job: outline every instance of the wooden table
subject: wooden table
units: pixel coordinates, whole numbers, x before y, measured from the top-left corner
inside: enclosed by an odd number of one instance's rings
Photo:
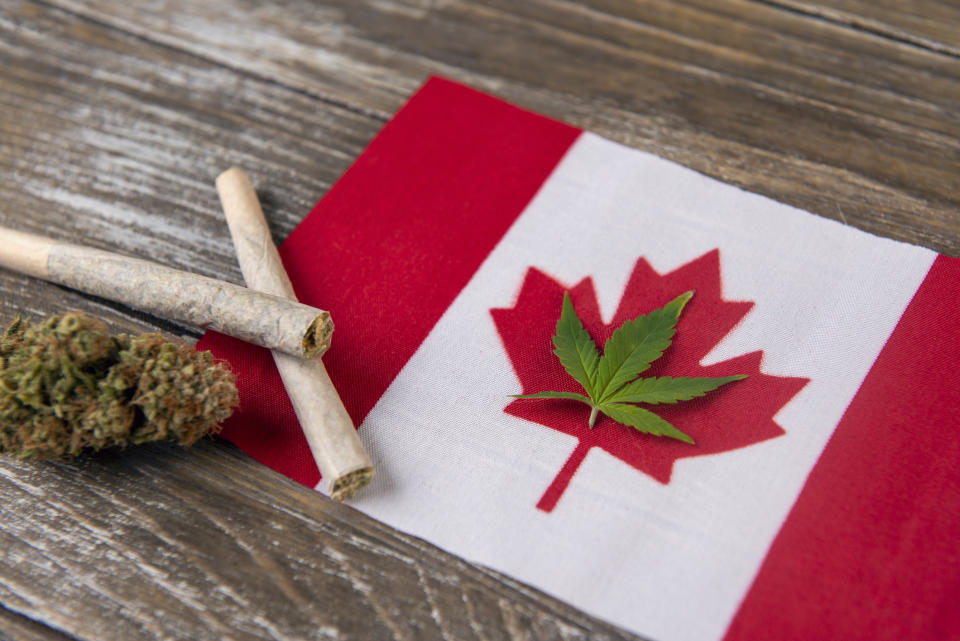
[[[135,255],[235,282],[242,282],[213,186],[215,174],[234,163],[248,168],[261,186],[266,214],[277,240],[284,239],[401,104],[431,74],[444,74],[528,107],[757,192],[876,233],[960,256],[960,6],[935,0],[806,0],[569,1],[339,0],[108,2],[104,0],[3,0],[0,11],[0,224]],[[509,639],[619,639],[634,637],[538,592],[404,535],[275,474],[224,442],[208,442],[189,451],[159,445],[74,463],[26,463],[0,458],[0,639]],[[161,330],[193,341],[198,331],[5,271],[0,274],[0,317],[83,309],[123,331]]]

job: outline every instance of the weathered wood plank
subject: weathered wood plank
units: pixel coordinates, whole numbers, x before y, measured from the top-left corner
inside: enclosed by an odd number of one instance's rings
[[[398,533],[344,505],[333,503],[255,463],[228,444],[206,442],[190,450],[154,445],[118,454],[104,454],[79,464],[21,462],[0,458],[0,499],[5,507],[0,539],[0,603],[89,641],[173,638],[196,641],[229,639],[365,639],[626,639],[634,637],[581,614],[570,607],[490,571],[471,566],[419,540]]]
[[[385,117],[430,73],[443,73],[495,92],[517,102],[760,193],[881,234],[960,255],[960,240],[955,213],[960,202],[960,117],[960,62],[955,58],[765,4],[736,0],[690,2],[599,0],[583,3],[542,0],[520,3],[491,0],[481,3],[381,0],[364,2],[287,0],[253,11],[240,0],[210,5],[190,2],[114,5],[105,1],[54,0],[60,6],[130,32],[361,111]]]
[[[645,0],[641,2],[536,0],[528,3],[401,0],[251,3],[240,0],[121,3],[52,0],[69,14],[23,0],[3,3],[0,14],[0,223],[93,244],[240,282],[211,182],[230,163],[248,166],[261,186],[270,224],[279,239],[287,234],[388,117],[430,72],[450,75],[530,107],[784,201],[891,236],[960,255],[960,115],[960,67],[947,38],[912,27],[909,39],[933,51],[859,30],[821,11],[785,11],[772,3]],[[0,462],[0,603],[84,639],[169,638],[627,638],[624,634],[498,575],[471,566],[280,478],[224,444],[208,444],[188,453],[160,446],[74,465]],[[118,329],[153,330],[157,320],[4,272],[0,276],[0,315],[82,308],[106,318]],[[0,634],[15,635],[29,623],[10,612],[0,618]],[[171,333],[190,336],[191,329],[165,326]],[[937,19],[949,28],[957,25],[948,14]],[[873,17],[894,25],[890,11]],[[41,639],[56,633],[33,625]],[[917,39],[932,38],[944,46],[925,45]]]
[[[7,609],[0,607],[0,641],[72,641],[75,639],[60,632]]]
[[[911,0],[907,2],[895,0],[819,0],[812,2],[801,0],[768,0],[773,4],[814,15],[843,24],[866,30],[955,56],[960,56],[960,7],[955,3],[938,0]]]
[[[153,46],[77,18],[24,3],[7,3],[0,14],[0,195],[0,224],[151,259],[171,266],[237,282],[242,280],[212,182],[218,172],[236,163],[250,168],[259,184],[266,185],[262,195],[274,233],[283,239],[381,126],[382,121],[316,102],[314,98],[241,75],[162,47]],[[38,313],[73,308],[87,309],[126,329],[151,330],[157,323],[122,308],[5,272],[0,275],[0,316],[7,319],[17,312]]]
[[[270,471],[225,444],[208,443],[190,453],[163,447],[102,455],[81,464],[25,463],[0,457],[0,604],[81,639],[306,639],[310,638],[407,639],[635,638],[526,587],[456,559],[423,542],[403,536]],[[312,97],[33,3],[8,3],[0,8],[0,174],[1,223],[146,256],[177,266],[239,281],[225,225],[220,221],[212,178],[232,162],[252,167],[256,176],[274,187],[262,193],[276,235],[284,236],[383,123],[376,118],[324,104]],[[4,272],[0,273],[3,313],[26,309],[43,313],[76,306],[106,318],[118,329],[153,329],[156,320]],[[14,613],[0,618],[1,634],[27,638],[26,621]]]

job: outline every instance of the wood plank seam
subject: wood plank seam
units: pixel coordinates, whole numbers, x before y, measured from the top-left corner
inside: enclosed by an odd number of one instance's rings
[[[920,131],[926,137],[949,144],[956,143],[954,138],[932,130],[867,113],[787,90],[744,77],[726,73],[706,67],[687,63],[673,62],[634,52],[628,52],[636,58],[646,63],[667,68],[674,66],[678,69],[716,81],[721,84],[742,85],[799,104],[803,104],[862,119],[867,122],[888,125],[892,130],[904,133],[911,131]],[[585,41],[597,48],[617,52],[623,48],[589,36],[585,36],[562,27],[543,23],[543,27],[553,28],[568,38]],[[585,7],[580,7],[574,2],[561,0],[566,4],[579,8],[581,11],[612,20],[625,21],[637,28],[646,29],[647,25]],[[509,13],[493,9],[486,9],[491,13],[497,13],[501,19],[514,21],[519,23],[523,20]],[[837,79],[838,84],[849,86],[853,84],[848,81]],[[672,34],[678,38],[685,39],[682,35]],[[739,55],[744,54],[730,51]],[[869,89],[861,87],[864,91]]]
[[[391,81],[384,84],[377,83],[379,76],[372,78],[365,78],[371,69],[358,69],[355,75],[351,78],[343,80],[350,86],[336,89],[341,95],[340,99],[353,104],[362,104],[376,112],[391,112],[398,106],[398,102],[429,72],[435,72],[439,69],[445,70],[450,67],[455,78],[460,78],[481,87],[496,90],[523,105],[528,105],[562,117],[566,114],[567,118],[575,124],[596,130],[601,134],[628,144],[643,146],[644,137],[634,141],[630,135],[620,135],[622,128],[618,127],[607,127],[604,118],[612,115],[613,110],[607,105],[595,110],[591,110],[587,116],[583,110],[584,105],[575,92],[558,93],[555,88],[541,86],[537,83],[529,83],[528,79],[521,77],[514,78],[505,86],[481,64],[479,70],[476,65],[459,60],[456,65],[451,65],[446,62],[447,56],[435,56],[436,52],[425,50],[419,46],[409,46],[401,37],[397,43],[390,37],[378,37],[369,38],[370,34],[377,37],[377,33],[367,34],[360,31],[349,36],[349,41],[345,44],[352,48],[359,47],[363,50],[375,51],[375,59],[367,65],[382,65],[384,60],[397,60],[396,64],[402,68],[396,73],[395,82]],[[749,71],[744,75],[744,83],[736,82],[739,76],[730,76],[728,81],[720,81],[712,77],[704,77],[695,73],[691,73],[681,64],[668,65],[664,67],[656,62],[665,57],[654,52],[655,60],[651,64],[662,70],[678,70],[678,75],[685,76],[689,79],[702,79],[718,87],[722,86],[725,89],[742,88],[745,83],[752,89],[752,94],[764,103],[775,102],[791,106],[804,107],[803,117],[821,116],[812,113],[813,110],[819,111],[821,115],[832,112],[848,122],[838,124],[842,127],[847,127],[843,131],[859,131],[855,128],[850,129],[849,125],[862,110],[853,105],[841,104],[849,110],[841,113],[829,107],[822,106],[823,100],[823,92],[817,90],[817,86],[811,81],[807,94],[812,98],[819,99],[817,103],[800,102],[764,91],[761,88],[767,86],[764,81],[769,70],[755,73]],[[191,40],[184,40],[185,34],[173,24],[173,32],[168,34],[162,27],[146,18],[143,25],[136,19],[129,15],[101,16],[96,9],[87,10],[82,6],[68,0],[54,0],[62,4],[68,5],[72,9],[74,14],[78,13],[82,15],[92,14],[95,18],[99,18],[108,23],[116,26],[120,33],[145,33],[150,36],[159,26],[165,42],[169,43],[171,39],[177,46],[173,48],[177,50],[199,51],[198,55],[203,59],[211,58],[224,61],[224,57],[218,54],[222,47],[218,47],[215,40],[211,47],[198,49],[190,44]],[[290,74],[279,74],[284,80],[281,86],[295,86],[304,87],[311,91],[313,86],[312,75],[314,71],[319,74],[321,78],[328,78],[327,74],[331,73],[330,62],[319,59],[312,65],[309,60],[305,61],[306,68],[302,69],[297,66],[296,60],[282,57],[265,65],[260,65],[255,61],[240,57],[245,60],[244,65],[257,70],[255,77],[272,74],[264,68],[276,70],[289,67]],[[744,176],[755,174],[744,174],[738,179],[729,175],[727,171],[721,171],[705,167],[695,160],[700,156],[692,155],[688,147],[682,147],[672,148],[674,153],[663,153],[668,151],[669,145],[665,146],[665,140],[662,135],[666,128],[662,131],[658,130],[662,137],[658,142],[661,146],[661,154],[710,174],[729,180],[747,188],[757,190],[753,180],[744,180]],[[919,122],[899,127],[887,128],[889,133],[895,133],[898,138],[922,141],[924,145],[942,147],[946,144],[949,148],[955,141],[955,137],[948,140],[942,138],[930,139],[922,133],[917,137],[916,131],[925,132],[929,127],[930,118],[921,118]],[[788,202],[834,218],[838,217],[833,203],[829,203],[825,206],[819,204],[816,199],[812,202],[804,198],[791,199],[785,194],[773,193],[760,189],[761,193],[774,196]],[[889,113],[896,115],[902,111],[906,113],[908,106],[917,101],[917,96],[905,95],[899,106],[906,109],[899,109],[896,104],[883,111],[869,110],[869,114],[874,117],[881,116],[880,120],[871,120],[868,124],[881,126],[887,124],[887,118],[883,117]],[[801,20],[795,14],[770,8],[768,12],[770,16],[781,15],[785,17],[780,20],[796,24],[803,23],[817,30],[822,29],[825,23],[806,19]],[[907,190],[912,196],[922,192],[926,185],[918,185],[913,182],[891,182],[887,179],[882,186],[894,186],[900,190]],[[862,215],[856,207],[846,208],[846,206],[855,204],[844,201],[846,214],[851,223],[863,226]],[[797,158],[801,157],[812,160],[821,158],[819,152],[814,150],[815,155],[810,155],[810,149],[803,149],[801,155],[793,154],[788,157],[780,155],[780,161],[796,162]],[[926,233],[930,227],[922,227],[923,232],[915,230],[909,235],[902,234],[897,237],[910,242],[917,242],[924,235],[929,236],[934,232]],[[370,101],[362,99],[355,99],[349,92],[356,92],[361,83],[370,88],[368,93],[374,96]],[[856,40],[863,41],[868,37],[853,30],[834,27],[836,37],[846,33]],[[559,32],[541,31],[542,34],[547,34],[549,41],[546,46],[552,46],[556,40],[570,41],[564,35],[566,31]],[[912,56],[924,55],[933,58],[943,58],[929,52],[913,48],[893,47],[901,49],[901,53],[908,53]],[[553,111],[544,107],[548,100],[561,101],[569,107],[565,110]],[[850,169],[846,162],[836,163],[845,159],[834,158],[825,159],[832,163],[833,168],[841,170]],[[944,201],[941,194],[937,194],[937,199],[924,201],[921,206],[924,210],[932,204],[938,205]],[[885,39],[871,37],[869,40],[875,40],[875,46],[891,47]],[[931,112],[930,117],[934,117],[945,108],[942,104],[931,104],[931,109],[940,110]],[[870,95],[877,95],[878,88],[870,84],[862,88]],[[671,130],[675,128],[684,131],[686,125],[684,121],[671,122]],[[887,214],[872,214],[877,222],[888,224],[889,220],[883,217]],[[740,11],[749,7],[744,1],[738,1],[733,3]],[[722,135],[721,145],[727,145],[734,144],[733,139]],[[477,14],[478,8],[474,5],[470,5],[469,14]],[[950,251],[941,243],[933,245],[942,251]],[[885,173],[880,176],[873,174],[864,174],[875,178],[889,178]],[[357,18],[347,16],[348,27],[352,28],[356,26],[349,22]],[[321,52],[326,51],[330,47],[324,47],[322,42],[317,42]],[[733,134],[744,134],[736,126],[734,121]],[[876,233],[877,225],[871,224],[865,227]],[[515,24],[530,25],[529,21],[525,22],[518,22],[514,19],[510,21]],[[871,140],[884,141],[888,138],[872,136]],[[897,123],[909,122],[909,119],[894,118]],[[758,154],[762,146],[765,148],[762,140],[761,145],[752,148]],[[694,60],[686,60],[696,66],[697,60],[703,56],[696,56]],[[655,117],[643,110],[644,118],[650,119]],[[721,19],[730,20],[730,16],[717,14]],[[445,16],[437,14],[437,19],[445,19],[451,16]],[[593,40],[581,40],[578,42],[592,44]],[[229,68],[231,57],[227,56],[225,62]],[[433,61],[426,65],[418,60],[426,60]],[[447,7],[457,7],[459,3],[452,3]],[[833,105],[834,100],[826,100],[826,104]],[[689,105],[681,103],[681,107],[688,109]],[[454,18],[463,19],[462,15],[456,14]],[[408,66],[412,68],[405,73],[402,71]],[[278,35],[286,34],[282,27]],[[782,90],[790,86],[777,85]],[[231,50],[230,46],[225,43],[226,50]],[[885,81],[880,83],[880,87],[886,86]],[[874,185],[871,189],[876,190],[879,185]],[[938,211],[939,216],[943,218],[944,214]],[[407,28],[401,24],[396,28]],[[763,113],[769,116],[769,109]],[[383,94],[385,90],[388,94],[385,98]],[[415,58],[419,62],[410,62]],[[919,104],[924,104],[921,97]],[[701,116],[697,112],[693,116]],[[399,61],[397,56],[403,56]],[[556,36],[549,35],[556,32]],[[297,5],[293,2],[295,10]],[[770,109],[776,108],[774,104]],[[681,113],[685,118],[687,114]],[[245,33],[241,28],[240,33]],[[529,28],[524,30],[529,33]],[[769,56],[762,59],[768,60]],[[948,60],[951,65],[953,60]],[[942,90],[939,95],[944,95]],[[391,54],[389,58],[384,56]],[[929,240],[924,244],[930,244]],[[859,98],[869,98],[869,96]]]
[[[767,6],[835,25],[848,28],[888,40],[952,58],[960,59],[960,51],[942,43],[929,39],[913,35],[905,31],[893,29],[879,22],[866,19],[839,11],[826,8],[821,8],[819,12],[808,8],[803,4],[789,0],[747,0],[751,2]]]

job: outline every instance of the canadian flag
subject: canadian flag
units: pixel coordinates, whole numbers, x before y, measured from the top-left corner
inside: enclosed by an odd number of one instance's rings
[[[960,639],[960,349],[960,261],[843,226],[516,107],[446,80],[432,78],[398,113],[280,248],[300,300],[330,310],[338,328],[325,363],[378,468],[375,481],[353,503],[358,509],[473,561],[498,569],[635,632],[661,641],[783,639]],[[598,347],[623,321],[654,310],[687,290],[696,290],[655,373],[674,376],[750,376],[704,397],[656,411],[694,439],[694,444],[639,433],[604,417],[588,430],[586,406],[573,402],[509,398],[546,389],[577,391],[551,352],[550,341],[566,291]],[[320,479],[268,352],[210,333],[198,345],[234,363],[243,401],[223,434],[259,460],[310,487]]]

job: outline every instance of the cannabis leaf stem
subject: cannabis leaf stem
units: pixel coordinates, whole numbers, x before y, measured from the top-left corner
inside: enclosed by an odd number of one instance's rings
[[[663,307],[623,323],[606,342],[602,356],[574,309],[569,292],[565,292],[561,312],[553,339],[554,352],[569,375],[583,387],[586,395],[569,392],[545,391],[524,395],[512,395],[519,399],[559,399],[576,400],[591,407],[588,425],[592,430],[600,413],[643,433],[674,438],[692,444],[693,439],[656,414],[635,404],[642,403],[653,405],[664,403],[671,404],[701,396],[730,382],[744,379],[747,375],[736,375],[716,378],[696,377],[658,377],[638,378],[671,345],[681,312],[695,293],[691,290],[680,295]]]

